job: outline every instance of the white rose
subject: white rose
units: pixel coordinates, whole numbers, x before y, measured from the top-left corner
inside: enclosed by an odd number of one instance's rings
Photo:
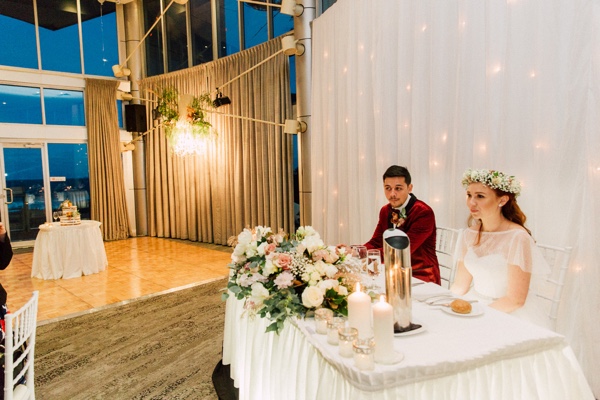
[[[322,240],[317,235],[315,236],[309,236],[305,238],[301,243],[305,246],[309,253],[311,253],[320,248],[324,247],[324,244]]]
[[[314,270],[311,274],[310,272],[309,280],[308,284],[312,286],[317,284],[320,280],[321,282],[321,275],[319,272],[315,271]]]
[[[340,285],[336,290],[339,294],[343,296],[347,296],[348,295],[348,291],[346,287]]]
[[[238,244],[247,245],[252,241],[252,234],[249,230],[245,229],[238,235]]]
[[[277,272],[278,269],[276,265],[269,259],[267,259],[263,268],[263,270],[262,275],[266,277],[276,272]]]
[[[314,265],[314,270],[318,272],[322,277],[323,274],[324,276],[326,271],[327,265],[324,261],[320,260],[321,261],[317,261]]]
[[[330,264],[326,264],[324,273],[327,277],[332,278],[338,273],[338,268],[334,265]]]
[[[328,289],[336,289],[336,292],[339,286],[339,282],[336,280],[332,279],[328,279],[320,282],[319,282],[317,286],[322,289],[325,294]]]
[[[269,297],[269,293],[267,289],[264,287],[262,283],[257,282],[251,285],[251,301],[258,305],[262,304],[265,299]]]
[[[262,242],[257,248],[257,253],[262,256],[266,255],[265,254],[265,249],[268,244],[267,242]]]
[[[322,290],[316,286],[309,286],[303,291],[302,296],[302,303],[305,307],[310,308],[314,308],[319,306],[323,303],[324,297]]]
[[[252,257],[256,255],[257,255],[257,249],[256,242],[252,242],[247,246],[246,247],[245,253],[248,258]]]

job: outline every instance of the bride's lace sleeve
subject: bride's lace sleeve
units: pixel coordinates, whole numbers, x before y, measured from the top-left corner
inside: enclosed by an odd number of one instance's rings
[[[523,271],[538,275],[545,275],[549,273],[550,269],[541,252],[530,235],[526,231],[516,230],[514,235],[508,248],[507,260],[509,265],[518,265]]]

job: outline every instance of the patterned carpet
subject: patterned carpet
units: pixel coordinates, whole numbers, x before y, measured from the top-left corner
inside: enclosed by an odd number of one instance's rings
[[[36,397],[43,400],[110,399],[217,399],[216,394],[212,385],[211,376],[214,367],[221,358],[225,304],[221,299],[220,289],[226,287],[226,280],[222,279],[198,286],[152,297],[38,327],[35,359]]]

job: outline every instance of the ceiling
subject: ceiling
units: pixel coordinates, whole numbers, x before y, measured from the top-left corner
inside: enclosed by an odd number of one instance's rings
[[[55,31],[67,27],[77,24],[77,6],[76,0],[37,0],[38,15],[40,27]],[[34,24],[34,17],[33,0],[2,0],[0,3],[0,15],[4,15],[27,23]],[[91,19],[114,12],[116,5],[106,1],[102,4],[97,0],[81,0],[81,14],[82,22]]]

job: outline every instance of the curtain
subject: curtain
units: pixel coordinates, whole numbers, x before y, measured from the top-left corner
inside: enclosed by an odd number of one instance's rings
[[[600,247],[595,243],[600,234],[600,2],[596,0],[510,0],[462,1],[409,0],[397,1],[368,0],[340,0],[313,22],[312,143],[313,224],[328,243],[364,243],[372,236],[380,208],[386,201],[382,188],[382,174],[392,163],[407,166],[412,175],[415,195],[433,207],[438,226],[465,228],[468,214],[460,176],[468,168],[491,168],[517,176],[525,185],[518,202],[528,218],[527,223],[538,243],[575,247],[559,313],[558,330],[567,336],[583,368],[596,396],[600,398],[600,319],[593,317],[600,306]]]
[[[148,135],[146,161],[149,214],[149,232],[151,236],[176,238],[220,244],[226,244],[229,237],[237,234],[245,227],[258,225],[269,226],[275,231],[283,229],[288,232],[294,228],[293,195],[292,138],[284,133],[282,127],[209,113],[211,122],[217,133],[216,140],[206,142],[206,152],[201,155],[179,157],[170,151],[163,129],[159,127]],[[200,95],[214,90],[277,52],[278,55],[222,88],[223,95],[228,96],[232,102],[213,111],[282,124],[292,116],[288,58],[280,52],[280,39],[275,39],[264,44],[220,60],[177,72],[145,79],[140,82],[140,90],[153,100],[163,88],[176,88],[180,94]],[[149,116],[155,103],[148,102]]]
[[[111,80],[88,79],[86,80],[85,95],[85,109],[88,131],[88,143],[90,178],[91,218],[101,222],[103,237],[105,241],[124,239],[129,238],[129,226],[127,216],[123,170],[120,154],[120,142],[116,99],[118,82]]]

